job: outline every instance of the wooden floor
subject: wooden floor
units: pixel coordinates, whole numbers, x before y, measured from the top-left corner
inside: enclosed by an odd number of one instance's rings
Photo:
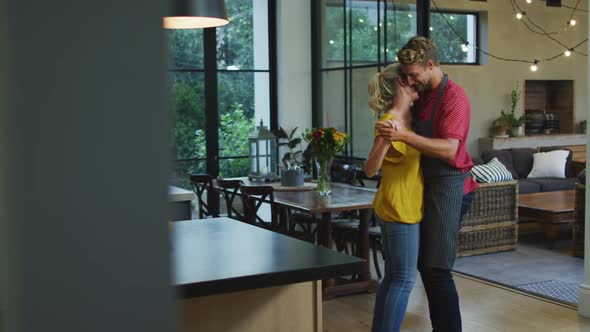
[[[454,275],[460,297],[464,332],[475,331],[479,332],[514,331],[549,331],[553,332],[580,331],[590,331],[590,319],[578,316],[576,309],[552,303],[465,277]],[[323,302],[323,311],[324,332],[342,331],[351,332],[370,331],[375,294],[363,294],[359,295],[342,297]],[[412,293],[402,328],[403,331],[422,332],[431,331],[426,295],[419,279]]]

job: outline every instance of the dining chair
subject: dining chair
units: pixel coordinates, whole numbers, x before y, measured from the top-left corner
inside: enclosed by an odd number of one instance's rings
[[[280,212],[278,207],[275,203],[274,196],[274,188],[271,186],[249,185],[241,185],[240,190],[245,214],[246,222],[257,226],[308,242],[314,243],[314,237],[306,232],[293,229],[290,225],[288,214],[285,214],[286,220],[281,220],[279,217]],[[270,205],[270,220],[266,220],[267,215],[262,215],[261,208],[265,203]]]
[[[332,232],[337,250],[345,252],[347,254],[354,254],[356,251],[355,243],[356,241],[358,228],[360,224],[358,213],[357,211],[348,211],[334,215],[331,222],[332,228]],[[331,174],[333,182],[342,183],[350,185],[355,185],[356,172],[353,166],[349,164],[341,163],[343,164],[337,164],[332,167]]]
[[[236,220],[245,221],[245,217],[243,209],[243,206],[238,207],[236,198],[243,182],[242,180],[232,179],[218,179],[217,182],[218,186],[222,189],[224,199],[226,203],[227,216]]]
[[[240,193],[244,210],[245,221],[250,224],[270,230],[279,232],[280,230],[278,218],[278,212],[275,204],[274,203],[274,190],[272,186],[248,185],[240,185]],[[266,220],[261,214],[261,207],[266,203],[270,204],[270,220]]]
[[[212,190],[212,176],[208,174],[191,174],[189,178],[192,185],[193,190],[197,198],[198,205],[199,211],[199,219],[203,219],[209,217],[218,217],[218,214],[213,213],[204,199],[204,193],[207,191]]]
[[[372,253],[374,265],[378,278],[381,279],[382,275],[381,270],[379,265],[378,252],[380,251],[383,259],[384,259],[383,255],[382,236],[381,227],[376,224],[375,214],[373,211],[371,218],[371,223],[369,229],[369,243],[372,250]]]
[[[334,217],[332,223],[332,231],[337,250],[345,252],[347,254],[356,254],[356,243],[358,236],[358,230],[360,223],[358,212],[354,212],[342,213]],[[373,261],[377,275],[381,280],[382,274],[379,264],[378,253],[380,250],[382,255],[382,236],[380,226],[377,225],[374,213],[372,211],[369,228],[369,243],[372,250]],[[351,185],[365,187],[364,182],[358,180],[359,171],[351,165],[347,164],[340,164],[333,168],[332,174],[334,182],[340,182]],[[377,188],[379,187],[381,179],[380,174],[373,179],[377,180]]]

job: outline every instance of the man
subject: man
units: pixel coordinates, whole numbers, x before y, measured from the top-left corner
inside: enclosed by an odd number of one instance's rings
[[[376,128],[382,136],[394,141],[402,141],[423,153],[421,163],[424,179],[424,217],[420,226],[420,245],[418,266],[428,299],[431,322],[435,332],[461,331],[461,318],[457,291],[451,273],[457,250],[458,235],[462,217],[471,204],[472,192],[479,185],[467,174],[474,164],[466,148],[470,119],[470,104],[463,89],[447,77],[442,71],[439,64],[437,46],[430,40],[423,37],[414,37],[397,53],[403,82],[418,91],[420,98],[414,105],[413,123],[414,131],[407,130],[394,123],[389,125],[377,122]]]

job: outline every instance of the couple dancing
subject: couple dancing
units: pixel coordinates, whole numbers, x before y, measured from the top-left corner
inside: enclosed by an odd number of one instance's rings
[[[469,207],[477,184],[467,173],[474,164],[466,149],[470,118],[470,105],[464,90],[445,75],[439,65],[437,46],[430,40],[423,37],[413,37],[398,53],[399,65],[393,63],[374,76],[369,84],[370,107],[381,116],[375,125],[376,137],[365,165],[365,171],[368,176],[374,176],[381,168],[382,174],[381,182],[375,197],[374,209],[382,234],[383,251],[385,260],[385,275],[376,296],[372,331],[399,331],[406,309],[410,293],[415,283],[418,269],[428,298],[431,323],[435,332],[461,331],[461,319],[458,296],[451,272],[456,257],[458,235],[462,217]]]

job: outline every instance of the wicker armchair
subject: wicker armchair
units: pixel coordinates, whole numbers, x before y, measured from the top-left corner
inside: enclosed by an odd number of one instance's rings
[[[572,226],[574,245],[573,252],[574,256],[580,257],[584,257],[584,233],[585,225],[584,227],[585,219],[585,185],[581,184],[576,184],[575,191],[574,217],[574,221]]]
[[[475,192],[470,210],[465,214],[459,234],[458,257],[469,256],[511,250],[515,248],[518,236],[518,181],[505,181],[494,183],[481,183],[479,188]]]

